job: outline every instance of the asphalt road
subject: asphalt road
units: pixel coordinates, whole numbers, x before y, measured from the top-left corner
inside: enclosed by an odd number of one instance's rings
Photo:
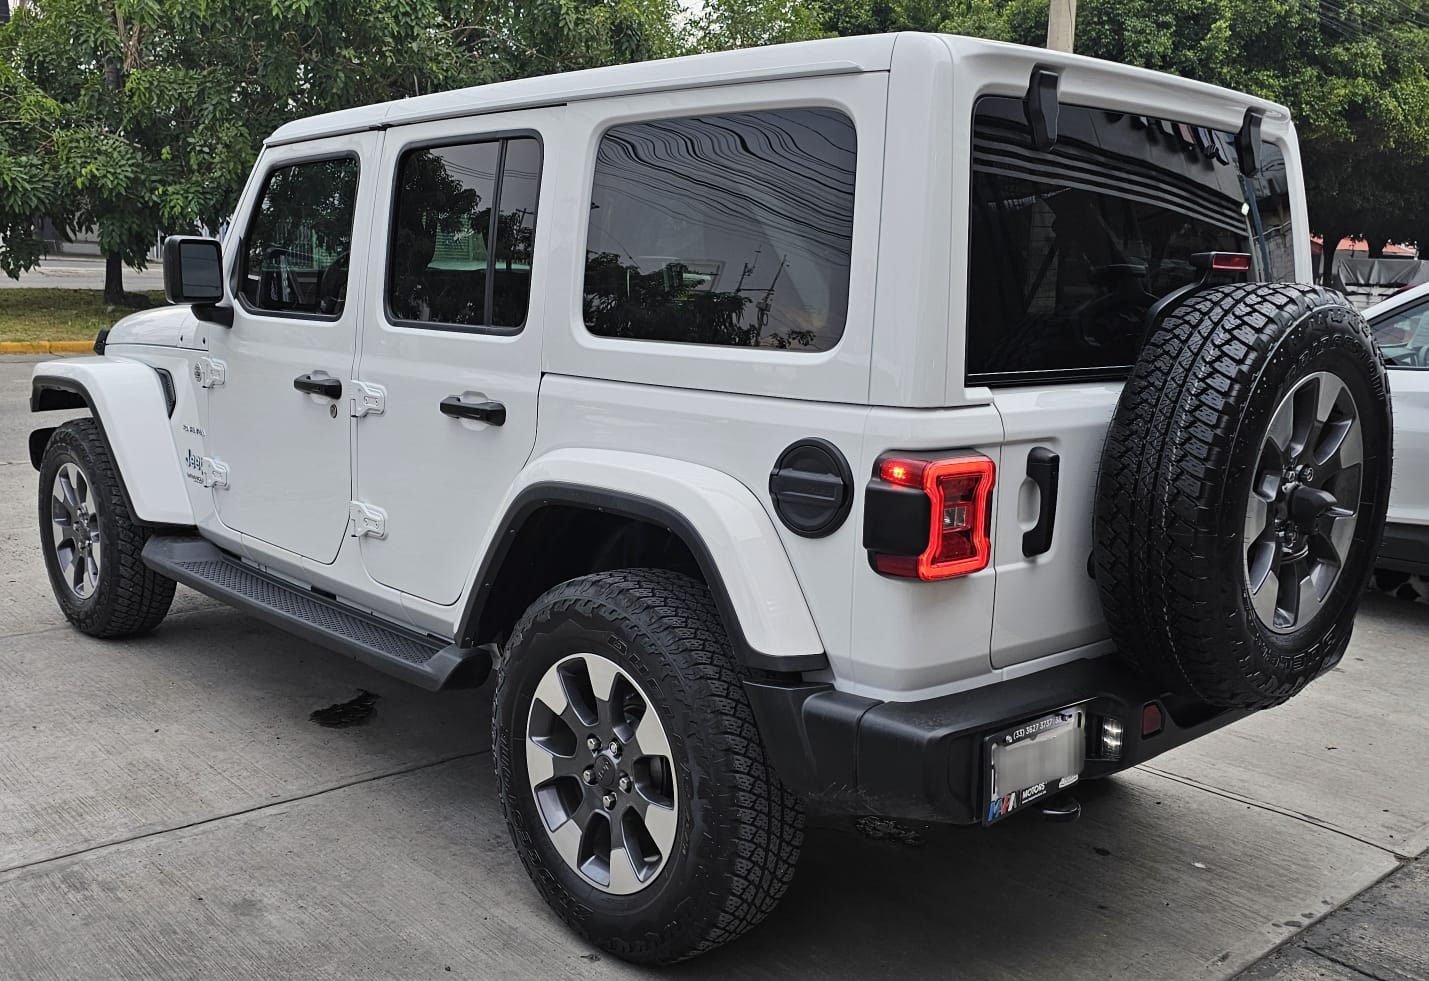
[[[182,590],[171,617],[150,637],[127,643],[96,642],[70,630],[53,603],[36,542],[35,477],[25,452],[29,362],[0,359],[0,848],[0,978],[604,978],[648,976],[577,941],[541,903],[512,852],[492,790],[486,692],[424,694]],[[680,978],[1218,978],[1232,976],[1285,943],[1279,959],[1256,966],[1256,978],[1302,977],[1315,928],[1334,910],[1429,848],[1429,733],[1428,606],[1370,598],[1343,664],[1285,707],[1252,718],[1118,778],[1080,789],[1085,816],[1071,825],[1018,817],[988,831],[912,826],[913,836],[868,837],[850,820],[815,815],[796,882],[779,910],[743,942],[669,973]],[[344,730],[314,726],[308,714],[365,690],[379,695],[371,722]]]

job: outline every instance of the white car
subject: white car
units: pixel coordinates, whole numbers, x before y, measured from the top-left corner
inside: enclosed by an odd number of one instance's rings
[[[32,408],[90,408],[92,417],[36,431],[29,442],[40,485],[40,538],[58,604],[83,633],[127,637],[161,623],[178,582],[431,690],[482,683],[494,666],[492,741],[499,793],[515,847],[539,891],[573,929],[623,958],[667,963],[720,946],[765,918],[794,875],[806,799],[883,815],[987,825],[1030,811],[1074,816],[1069,786],[1117,772],[1294,694],[1342,657],[1385,519],[1392,447],[1384,368],[1364,322],[1337,294],[1314,286],[1295,128],[1283,106],[1192,81],[1059,53],[946,36],[906,34],[821,41],[522,80],[335,113],[286,124],[267,140],[224,241],[170,238],[163,267],[172,307],[126,317],[97,341],[98,356],[37,365]]]
[[[1378,561],[1383,568],[1425,576],[1429,574],[1429,283],[1404,291],[1363,311],[1374,332],[1375,340],[1388,364],[1393,402],[1395,438],[1394,472],[1387,523]]]

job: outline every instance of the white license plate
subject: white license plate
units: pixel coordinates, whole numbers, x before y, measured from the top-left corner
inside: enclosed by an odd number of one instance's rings
[[[986,738],[984,787],[988,789],[983,823],[990,824],[1008,816],[1020,808],[1076,782],[1084,765],[1086,742],[1086,713],[1080,708],[1071,708],[1014,726]]]

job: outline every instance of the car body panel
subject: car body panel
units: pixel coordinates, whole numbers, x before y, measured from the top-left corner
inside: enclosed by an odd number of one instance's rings
[[[36,365],[32,376],[34,388],[56,387],[80,393],[101,425],[136,517],[144,522],[184,526],[195,523],[184,471],[175,448],[164,392],[155,367],[135,360],[97,356],[50,361]]]

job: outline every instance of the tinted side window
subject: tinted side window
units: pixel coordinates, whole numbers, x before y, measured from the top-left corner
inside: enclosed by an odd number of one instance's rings
[[[268,175],[257,207],[245,236],[241,296],[251,308],[279,313],[337,316],[345,304],[359,168],[356,158],[341,158],[279,167]]]
[[[537,191],[541,162],[540,143],[535,139],[523,138],[410,150],[400,158],[390,240],[386,293],[388,313],[394,321],[458,327],[520,327],[525,321],[529,300]]]
[[[1200,277],[1189,262],[1193,253],[1211,251],[1252,253],[1257,278],[1293,278],[1293,250],[1284,160],[1277,148],[1267,143],[1260,175],[1248,182],[1236,166],[1232,135],[1183,124],[1073,106],[1060,107],[1058,143],[1049,151],[1034,150],[1020,99],[985,96],[976,104],[969,254],[968,377],[974,383],[1007,384],[1067,373],[1080,377],[1124,374],[1138,354],[1145,314],[1155,299]]]
[[[1386,314],[1373,320],[1372,327],[1374,339],[1386,361],[1392,366],[1399,367],[1429,368],[1429,303],[1421,302]]]
[[[653,121],[614,127],[603,136],[597,155],[586,254],[584,317],[587,328],[597,335],[662,341],[820,351],[832,348],[843,334],[848,298],[856,148],[855,128],[847,115],[832,109],[789,109]]]

